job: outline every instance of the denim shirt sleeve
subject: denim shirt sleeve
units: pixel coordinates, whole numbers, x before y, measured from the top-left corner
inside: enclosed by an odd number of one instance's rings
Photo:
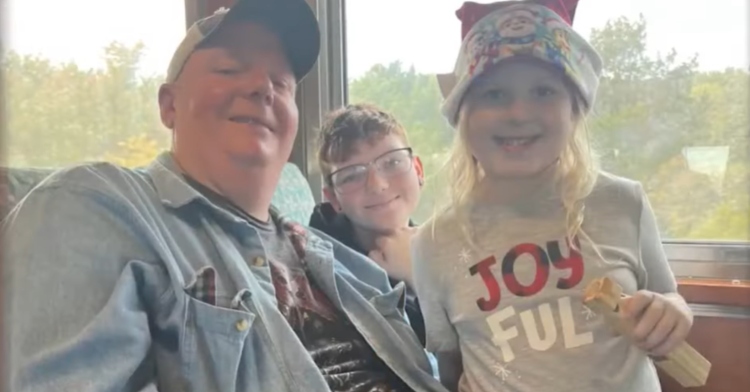
[[[131,391],[156,390],[149,382],[153,379],[154,370],[149,355],[151,344],[148,319],[147,301],[160,295],[153,287],[170,287],[156,282],[165,279],[165,271],[153,259],[148,248],[141,244],[134,228],[137,217],[127,214],[123,203],[100,189],[75,187],[52,179],[32,191],[9,217],[2,229],[6,243],[6,269],[5,284],[10,316],[7,320],[11,391]]]
[[[392,288],[386,272],[373,261],[366,256],[355,251],[331,236],[317,229],[308,228],[313,234],[329,242],[333,245],[334,258],[341,269],[351,274],[356,281],[369,289],[375,291],[364,293],[367,298],[376,293],[381,294],[389,292]]]
[[[310,228],[311,232],[323,239],[329,241],[333,244],[334,256],[339,272],[345,275],[352,286],[385,316],[392,315],[397,309],[399,317],[386,317],[388,321],[404,343],[402,347],[404,356],[415,355],[426,355],[427,361],[416,361],[422,370],[437,380],[437,364],[433,355],[422,348],[416,335],[408,324],[408,318],[404,312],[405,287],[402,283],[395,288],[391,286],[387,273],[373,261],[360,253],[349,248],[330,236],[318,230]]]

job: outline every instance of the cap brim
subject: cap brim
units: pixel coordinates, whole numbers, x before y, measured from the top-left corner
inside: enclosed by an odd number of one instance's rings
[[[235,5],[231,7],[226,15],[214,31],[218,30],[220,26],[231,20],[253,19],[262,21],[275,31],[279,35],[284,46],[295,75],[298,81],[305,77],[314,66],[318,58],[320,50],[320,33],[317,19],[313,11],[305,0],[238,0]]]

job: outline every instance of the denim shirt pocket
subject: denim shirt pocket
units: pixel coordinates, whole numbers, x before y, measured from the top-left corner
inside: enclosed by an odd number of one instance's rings
[[[181,345],[183,370],[192,391],[235,391],[243,350],[248,337],[252,330],[256,315],[246,310],[241,302],[249,293],[245,291],[238,293],[227,307],[218,306],[217,302],[227,302],[210,290],[196,290],[196,287],[213,287],[210,282],[201,282],[200,278],[207,275],[199,271],[197,283],[193,282],[185,288],[185,307],[183,337]]]

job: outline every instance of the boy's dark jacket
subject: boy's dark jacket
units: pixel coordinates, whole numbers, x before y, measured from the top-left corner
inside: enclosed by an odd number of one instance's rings
[[[344,214],[338,214],[330,203],[323,203],[316,206],[311,216],[309,226],[316,229],[320,230],[336,239],[345,245],[367,257],[367,251],[360,246],[355,239],[354,232],[351,221]],[[418,301],[411,291],[407,291],[407,295],[405,309],[411,325],[416,334],[423,345],[425,344],[425,333],[424,320],[422,316]],[[399,282],[391,278],[391,285],[395,285]],[[413,226],[413,222],[409,223]]]

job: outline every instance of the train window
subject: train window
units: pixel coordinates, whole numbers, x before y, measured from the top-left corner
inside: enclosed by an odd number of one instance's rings
[[[750,201],[748,197],[750,175],[748,103],[749,67],[747,58],[748,36],[746,28],[747,0],[715,0],[710,7],[688,5],[682,0],[583,1],[578,6],[573,27],[596,46],[604,58],[605,66],[594,115],[589,119],[589,129],[604,170],[641,181],[653,205],[666,242],[680,240],[745,242],[750,236]],[[349,103],[372,102],[394,113],[406,127],[416,152],[420,155],[429,174],[437,174],[454,133],[439,114],[440,95],[434,74],[451,72],[460,43],[460,26],[455,14],[463,0],[436,0],[408,1],[392,0],[362,1],[346,1],[346,59]],[[434,176],[426,187],[417,218],[423,221],[433,210],[439,176]]]
[[[157,91],[175,47],[185,34],[185,2],[180,0],[161,1],[145,0],[113,1],[81,0],[7,0],[8,15],[6,29],[5,54],[1,64],[6,76],[8,166],[54,167],[94,160],[107,160],[133,167],[147,163],[162,149],[168,145],[168,133],[160,122],[156,100]]]

